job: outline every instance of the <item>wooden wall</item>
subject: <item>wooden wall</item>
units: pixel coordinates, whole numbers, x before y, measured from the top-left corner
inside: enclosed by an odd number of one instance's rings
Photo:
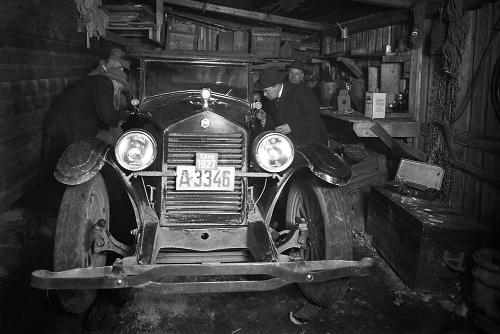
[[[387,26],[376,29],[373,29],[351,33],[348,33],[348,37],[345,41],[337,37],[326,37],[324,41],[324,52],[326,55],[344,51],[344,43],[345,45],[345,50],[349,51],[356,50],[365,54],[381,54],[385,51],[384,46],[391,43],[393,50],[398,47],[398,44],[402,41],[407,44],[408,36],[408,24],[398,24],[396,25]]]
[[[467,88],[472,84],[474,72],[479,71],[478,81],[462,116],[454,125],[454,142],[457,163],[453,167],[453,179],[449,201],[452,206],[460,209],[467,215],[500,231],[500,175],[500,122],[495,116],[490,95],[490,86],[491,74],[496,61],[500,56],[500,32],[491,44],[491,52],[487,54],[483,66],[478,65],[490,38],[494,33],[493,26],[500,17],[500,0],[485,4],[477,9],[466,11],[470,23],[464,52],[461,72],[458,80],[457,107],[466,94]],[[432,21],[426,18],[424,26],[425,35],[422,47],[410,50],[411,56],[409,90],[409,110],[415,120],[425,125],[432,122],[434,105],[437,91],[435,74],[439,63],[439,56],[430,54]],[[345,44],[345,51],[355,50],[369,55],[382,53],[385,45],[390,43],[394,50],[400,38],[408,38],[408,25],[394,25],[381,28],[358,32],[351,34]],[[333,55],[344,51],[344,41],[337,38],[326,38],[324,52]],[[422,137],[407,140],[421,151],[428,153],[430,142],[429,132],[424,129]],[[358,62],[363,66],[363,61],[359,57]]]
[[[98,63],[99,57],[103,57],[109,47],[105,42],[94,43],[90,51],[86,49],[86,38],[84,33],[77,32],[77,22],[78,14],[73,0],[0,0],[0,157],[0,210],[10,205],[32,188],[37,181],[40,163],[42,125],[45,114],[53,98],[60,93],[68,83],[82,77]]]
[[[500,33],[496,36],[491,47],[491,53],[487,54],[483,66],[479,68],[480,60],[493,33],[493,25],[500,19],[500,0],[476,10],[467,12],[470,24],[463,59],[462,70],[459,79],[459,85],[460,89],[457,95],[457,104],[462,100],[468,87],[472,84],[472,78],[475,72],[479,71],[479,79],[463,115],[457,122],[454,127],[461,135],[455,137],[455,147],[457,154],[457,159],[479,169],[475,174],[463,168],[454,168],[454,179],[450,201],[451,204],[462,209],[467,214],[475,217],[482,222],[500,230],[499,208],[500,202],[500,186],[498,173],[500,169],[500,121],[495,116],[489,92],[490,88],[491,73],[495,64],[500,55]],[[490,176],[497,177],[495,182]]]

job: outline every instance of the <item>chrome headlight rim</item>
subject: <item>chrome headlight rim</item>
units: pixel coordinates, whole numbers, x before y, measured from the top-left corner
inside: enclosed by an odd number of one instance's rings
[[[253,153],[254,159],[259,167],[268,172],[273,173],[278,173],[283,171],[287,169],[292,163],[294,159],[295,150],[293,144],[289,138],[285,135],[277,132],[271,131],[263,132],[256,137],[253,143]],[[270,141],[272,138],[279,139],[285,143],[288,147],[289,153],[288,160],[280,166],[272,167],[265,163],[262,157],[259,153],[259,150],[266,141]]]
[[[120,137],[116,143],[114,151],[116,160],[119,165],[126,170],[134,172],[143,170],[149,167],[156,160],[157,152],[157,145],[156,141],[152,135],[148,132],[142,129],[131,129],[126,132]],[[152,146],[153,151],[151,157],[143,164],[136,166],[129,164],[123,160],[120,153],[121,145],[126,145],[125,141],[129,139],[129,136],[139,135],[144,136],[145,139],[149,141]]]

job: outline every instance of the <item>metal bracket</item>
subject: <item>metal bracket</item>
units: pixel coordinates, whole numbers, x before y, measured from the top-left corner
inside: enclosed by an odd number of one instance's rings
[[[299,224],[295,224],[293,230],[291,230],[286,238],[276,243],[276,246],[278,253],[282,253],[287,250],[293,248],[306,248],[306,244],[308,235],[308,228],[305,219],[297,217],[297,220],[301,219],[300,220]]]
[[[93,243],[94,253],[97,253],[105,251],[112,251],[124,257],[128,256],[133,254],[133,248],[126,245],[120,242],[113,237],[109,231],[107,225],[107,221],[103,219],[99,219],[94,225],[92,230],[93,234],[94,241]]]

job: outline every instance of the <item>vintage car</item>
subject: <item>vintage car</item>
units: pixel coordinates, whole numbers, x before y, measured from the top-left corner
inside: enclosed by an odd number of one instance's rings
[[[320,144],[311,144],[295,147],[285,135],[261,130],[256,115],[261,104],[254,102],[252,64],[256,59],[189,56],[177,57],[151,52],[135,55],[138,67],[131,72],[131,103],[133,110],[123,126],[124,132],[114,147],[99,138],[91,138],[71,144],[60,158],[54,174],[59,181],[67,185],[57,220],[54,251],[54,271],[38,270],[32,273],[32,286],[42,289],[56,289],[59,302],[67,312],[81,313],[90,307],[99,289],[140,288],[167,293],[192,293],[271,290],[296,282],[306,298],[317,305],[329,306],[343,296],[349,276],[366,275],[373,261],[368,258],[352,262],[352,236],[346,206],[339,186],[349,183],[351,170],[342,157]]]

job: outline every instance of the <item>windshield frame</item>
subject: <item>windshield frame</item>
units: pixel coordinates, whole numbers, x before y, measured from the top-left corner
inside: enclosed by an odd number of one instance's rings
[[[163,96],[174,94],[178,92],[184,92],[189,90],[193,90],[193,88],[169,92],[148,96],[146,96],[146,76],[148,63],[152,62],[156,62],[172,64],[195,65],[220,66],[230,66],[241,67],[247,73],[246,94],[246,100],[245,98],[231,96],[237,99],[243,100],[249,103],[250,102],[251,80],[252,76],[251,69],[251,64],[246,62],[237,62],[209,60],[188,60],[190,61],[182,60],[160,59],[154,58],[142,58],[140,62],[140,82],[139,93],[141,102],[146,100],[153,99]]]

